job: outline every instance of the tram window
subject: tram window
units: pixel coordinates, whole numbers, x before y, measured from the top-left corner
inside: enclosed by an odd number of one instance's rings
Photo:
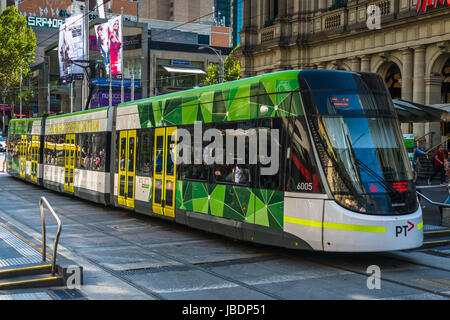
[[[284,149],[281,143],[287,129],[287,124],[288,118],[270,118],[266,119],[261,119],[258,129],[258,170],[259,188],[273,190],[277,190],[281,189],[282,184],[280,171],[282,172],[283,161],[281,161],[281,154],[285,154]],[[267,146],[265,152],[261,149],[262,137],[266,137]],[[268,170],[271,169],[276,172],[273,174],[263,174],[262,169]],[[277,134],[271,130],[278,130]],[[278,167],[275,162],[278,161]]]
[[[162,173],[163,167],[163,147],[164,137],[162,136],[157,136],[156,145],[156,149],[155,168],[155,173],[160,174]]]
[[[127,169],[125,168],[126,162],[126,151],[127,141],[126,137],[122,137],[121,139],[120,137],[120,171],[124,171]]]
[[[30,135],[28,135],[27,138],[26,152],[26,157],[27,161],[31,161],[31,156],[32,148],[31,150],[32,144],[32,136]]]
[[[317,171],[317,166],[315,163],[313,150],[309,141],[306,123],[303,117],[296,117],[292,120],[289,138],[288,147],[290,148],[290,152],[286,172],[286,191],[293,192],[322,193],[324,192],[322,184],[320,182],[319,175]]]
[[[88,171],[91,167],[92,149],[91,134],[89,133],[82,133],[84,134],[80,134],[80,167],[83,169],[87,169]]]
[[[91,170],[100,171],[104,171],[105,166],[106,154],[105,150],[106,142],[106,134],[104,133],[93,133],[92,136],[92,151],[91,166]]]
[[[173,181],[169,180],[167,180],[166,183],[166,204],[164,205],[171,207],[173,206]]]
[[[166,160],[166,174],[172,176],[174,175],[174,164],[172,156],[175,151],[175,142],[173,139],[172,135],[168,135],[167,137],[168,141],[167,140]]]
[[[145,176],[151,176],[152,169],[153,149],[153,130],[149,129],[144,129],[139,132],[138,146],[138,150],[139,150],[138,154],[137,165],[136,163],[137,174]]]
[[[56,151],[57,143],[57,137],[59,136],[46,136],[45,141],[46,148],[45,149],[45,163],[48,165],[57,165],[57,149]]]
[[[190,162],[181,165],[181,179],[184,180],[208,181],[208,167],[205,163],[201,164],[199,163],[195,163],[195,155],[202,154],[204,149],[210,142],[204,141],[198,145],[194,145],[195,140],[194,137],[194,126],[189,126],[182,129],[189,131],[191,138],[190,153],[191,157]],[[188,148],[188,146],[183,144],[182,138],[180,140],[179,149],[182,144],[181,154],[178,156],[183,157],[185,148]]]
[[[135,164],[134,157],[134,151],[135,141],[135,137],[130,137],[129,140],[129,146],[128,163],[128,172],[134,172],[134,162]]]
[[[61,135],[57,136],[56,154],[57,162],[57,166],[64,167],[65,161],[65,135]]]
[[[215,182],[220,183],[227,183],[245,186],[247,186],[251,183],[251,179],[249,163],[249,129],[254,128],[253,121],[247,121],[238,123],[218,125],[217,127],[221,132],[223,140],[223,150],[216,150],[216,155],[219,151],[223,156],[223,164],[216,164],[214,167],[214,172]],[[230,142],[232,139],[234,148],[227,144],[227,136]]]
[[[118,173],[119,165],[119,149],[120,137],[120,133],[119,131],[116,135],[116,139],[115,154],[115,173]]]

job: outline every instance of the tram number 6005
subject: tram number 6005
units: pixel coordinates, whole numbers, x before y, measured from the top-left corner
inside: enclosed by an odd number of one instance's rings
[[[297,185],[297,190],[302,191],[312,191],[313,189],[313,185],[310,181],[309,183],[307,182],[299,182]]]

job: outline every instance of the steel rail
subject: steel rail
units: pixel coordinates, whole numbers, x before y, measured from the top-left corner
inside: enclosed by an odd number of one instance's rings
[[[57,248],[62,227],[60,219],[44,196],[42,196],[39,201],[39,205],[41,218],[42,228],[42,261],[45,262],[46,260],[46,232],[45,217],[43,205],[44,203],[50,212],[56,221],[58,226],[53,248],[52,265],[51,273],[52,277],[55,274],[56,264]]]

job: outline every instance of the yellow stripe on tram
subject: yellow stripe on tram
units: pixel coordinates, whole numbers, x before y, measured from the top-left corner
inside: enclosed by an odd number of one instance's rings
[[[421,230],[423,227],[423,221],[421,221],[417,226],[417,230]]]
[[[306,226],[337,230],[356,231],[362,232],[381,233],[386,233],[386,227],[378,226],[374,226],[356,225],[350,224],[334,223],[326,222],[322,223],[321,221],[308,220],[284,216],[284,222],[292,223],[294,224]]]

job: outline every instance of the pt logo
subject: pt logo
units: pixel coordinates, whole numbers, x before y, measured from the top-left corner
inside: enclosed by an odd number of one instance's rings
[[[414,224],[408,221],[408,225],[398,226],[396,226],[396,237],[403,235],[406,237],[408,232],[412,230],[415,226]]]

